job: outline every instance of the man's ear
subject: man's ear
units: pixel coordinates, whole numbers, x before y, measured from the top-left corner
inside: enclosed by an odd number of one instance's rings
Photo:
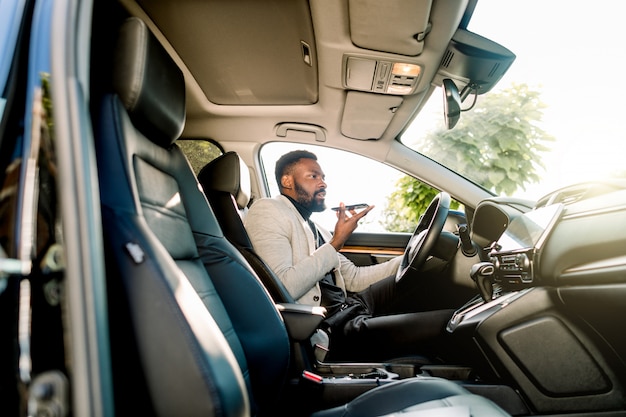
[[[281,187],[287,189],[292,189],[293,187],[293,177],[290,175],[283,175],[281,178]]]

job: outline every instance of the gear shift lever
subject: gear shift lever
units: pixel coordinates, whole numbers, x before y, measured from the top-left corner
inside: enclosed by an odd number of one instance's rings
[[[494,265],[490,262],[481,262],[473,265],[470,271],[470,277],[474,280],[482,298],[486,302],[493,300],[493,282],[492,278],[495,270]]]

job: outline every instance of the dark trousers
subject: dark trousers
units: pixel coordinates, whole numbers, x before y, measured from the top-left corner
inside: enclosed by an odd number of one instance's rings
[[[396,284],[395,276],[390,276],[369,286],[368,288],[360,292],[351,294],[352,297],[361,300],[369,309],[374,316],[411,312],[418,308],[419,302],[419,296],[415,285],[412,286],[407,284],[407,280],[402,280]]]
[[[372,285],[361,292],[350,294],[349,301],[362,303],[367,311],[349,319],[343,326],[343,332],[334,331],[331,335],[331,345],[330,356],[331,360],[346,360],[383,361],[404,356],[422,356],[426,358],[435,354],[446,338],[445,328],[454,311],[450,309],[419,311],[419,299],[425,295],[419,293],[419,287],[403,281],[395,283],[395,276],[391,276]]]

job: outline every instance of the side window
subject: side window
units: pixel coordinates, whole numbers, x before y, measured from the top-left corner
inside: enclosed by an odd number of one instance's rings
[[[313,214],[313,219],[329,230],[333,230],[336,220],[336,214],[329,208],[337,206],[342,202],[349,204],[365,203],[376,206],[360,223],[358,232],[413,232],[416,222],[403,217],[404,213],[399,210],[394,202],[395,197],[394,193],[402,183],[413,179],[402,172],[377,161],[348,152],[319,146],[276,142],[264,145],[260,154],[266,185],[272,198],[279,193],[274,173],[275,162],[281,155],[292,150],[301,149],[306,149],[316,154],[319,163],[325,174],[327,186],[326,201],[327,211]]]
[[[181,138],[176,142],[186,156],[190,163],[195,174],[198,175],[199,172],[206,164],[224,153],[222,148],[216,143],[212,141],[204,139],[193,139]]]

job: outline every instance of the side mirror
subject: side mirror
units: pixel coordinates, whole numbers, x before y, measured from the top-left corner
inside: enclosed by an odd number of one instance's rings
[[[456,84],[450,79],[443,79],[443,85],[444,98],[443,102],[444,106],[444,120],[446,128],[450,130],[456,125],[459,120],[461,111],[461,98]]]

